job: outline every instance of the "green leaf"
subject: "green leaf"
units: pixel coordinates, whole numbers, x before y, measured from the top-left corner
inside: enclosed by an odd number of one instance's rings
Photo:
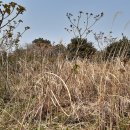
[[[8,34],[8,38],[11,38],[13,35],[10,31]]]
[[[18,3],[12,2],[10,4],[14,9],[15,7],[17,4]]]
[[[11,11],[10,8],[7,8],[5,11],[6,13],[10,15]]]
[[[24,7],[20,5],[17,5],[19,6],[15,9],[19,12],[18,13],[22,14],[25,10],[26,11],[25,7]]]

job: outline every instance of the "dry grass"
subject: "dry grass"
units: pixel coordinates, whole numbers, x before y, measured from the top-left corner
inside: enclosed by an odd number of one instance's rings
[[[44,58],[40,62],[36,59],[33,61],[27,62],[26,59],[22,59],[16,62],[17,66],[13,68],[8,65],[8,79],[7,77],[7,73],[1,69],[0,78],[1,87],[0,92],[0,130],[54,130],[80,130],[130,130],[130,66],[128,62],[124,67],[120,59],[117,59],[113,62],[91,62],[84,60],[85,61],[78,60],[76,69],[75,67],[75,63],[69,61],[65,61],[58,58],[54,61],[50,61]]]

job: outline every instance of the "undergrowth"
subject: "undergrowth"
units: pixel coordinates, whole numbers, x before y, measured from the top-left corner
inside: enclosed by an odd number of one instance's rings
[[[64,60],[60,59],[60,57],[54,60],[50,60],[44,57],[40,60],[35,58],[29,61],[27,60],[26,56],[18,60],[13,63],[1,65],[0,70],[0,130],[62,130],[119,130],[130,130],[130,89],[129,85],[130,81],[130,66],[129,61],[124,65],[122,60],[118,58],[112,61],[102,61],[98,62],[96,61],[82,60],[78,59],[76,63],[72,61]]]

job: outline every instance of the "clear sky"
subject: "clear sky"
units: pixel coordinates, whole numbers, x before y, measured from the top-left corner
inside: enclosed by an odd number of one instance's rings
[[[64,42],[68,43],[72,37],[71,35],[67,33],[64,29],[65,27],[69,26],[69,23],[65,13],[69,12],[75,15],[77,15],[80,10],[84,11],[82,12],[87,12],[97,14],[103,12],[104,12],[104,17],[98,22],[94,28],[96,32],[104,31],[107,33],[112,30],[113,31],[113,35],[118,37],[121,36],[122,31],[125,35],[129,36],[130,34],[130,26],[129,24],[125,30],[124,29],[125,25],[130,21],[130,0],[3,0],[4,2],[8,2],[13,1],[18,3],[26,7],[26,11],[22,17],[24,23],[19,29],[27,25],[31,27],[29,31],[25,33],[22,39],[22,43],[29,43],[35,39],[41,37],[45,39],[47,39],[53,42],[54,40],[57,44],[61,39]],[[117,13],[118,14],[113,24],[113,21],[112,23],[114,17]],[[111,28],[112,25],[112,29]]]

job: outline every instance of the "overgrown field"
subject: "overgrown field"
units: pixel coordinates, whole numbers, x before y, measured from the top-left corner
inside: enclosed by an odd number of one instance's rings
[[[17,32],[17,27],[24,21],[20,19],[18,21],[17,17],[21,15],[26,11],[25,7],[14,2],[4,3],[4,1],[0,1],[0,130],[130,130],[130,41],[122,32],[122,38],[113,37],[112,27],[109,33],[107,34],[101,31],[96,33],[93,28],[98,21],[104,16],[104,12],[97,14],[79,11],[76,17],[71,13],[65,13],[70,25],[64,28],[72,37],[70,43],[66,44],[61,41],[57,44],[46,39],[40,38],[34,40],[25,47],[19,43],[23,35],[31,27],[27,26],[24,29]],[[95,43],[88,40],[88,35],[92,36],[95,40]],[[113,19],[112,26],[116,18],[120,13],[118,10]],[[41,10],[38,20],[42,21],[42,17],[46,20],[48,20],[41,15]],[[129,23],[129,20],[122,31],[125,31]],[[44,26],[37,24],[41,29],[45,31]],[[35,14],[39,14],[36,10]],[[39,7],[36,4],[35,7]],[[54,23],[59,24],[56,22],[52,22]]]
[[[63,60],[58,57],[54,60],[50,60],[44,57],[39,61],[35,56],[33,60],[27,61],[25,54],[25,57],[17,60],[13,63],[9,63],[4,65],[0,67],[0,130],[80,130],[130,130],[130,66],[129,61],[126,63],[119,58],[109,62],[105,61],[101,61],[99,62],[86,60],[88,59],[74,61]]]

